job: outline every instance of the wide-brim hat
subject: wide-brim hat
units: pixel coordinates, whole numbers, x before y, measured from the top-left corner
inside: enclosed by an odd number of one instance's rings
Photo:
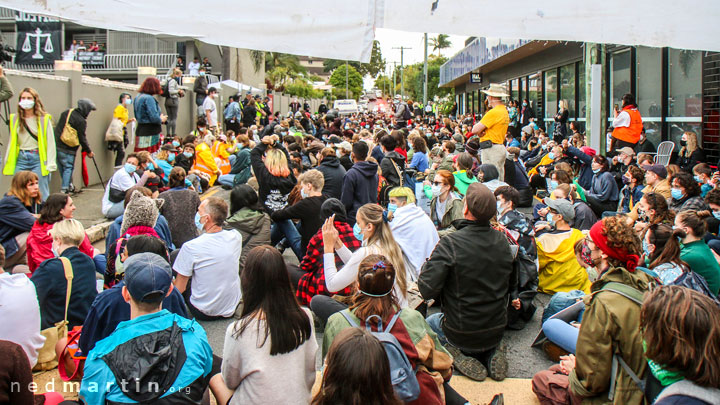
[[[481,90],[481,92],[489,96],[496,97],[509,97],[509,94],[504,86],[500,84],[490,84],[489,88],[486,90]]]

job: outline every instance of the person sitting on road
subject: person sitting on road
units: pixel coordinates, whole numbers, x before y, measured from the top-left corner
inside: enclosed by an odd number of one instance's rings
[[[127,190],[136,185],[144,186],[148,179],[155,177],[155,173],[151,171],[144,171],[142,177],[135,173],[140,165],[139,159],[137,153],[131,153],[127,156],[125,165],[116,171],[109,181],[102,199],[102,214],[110,219],[114,219],[121,215],[124,211],[124,206],[123,201]]]
[[[453,222],[459,219],[463,219],[463,197],[455,185],[455,178],[449,170],[438,170],[432,179],[432,183],[424,185],[424,190],[426,197],[431,199],[430,204],[430,218],[438,229],[440,236],[443,236],[443,231],[451,228]]]
[[[473,158],[469,153],[463,152],[455,157],[453,165],[455,169],[453,173],[455,180],[455,184],[460,194],[464,196],[469,185],[478,181],[473,174],[471,170],[473,165]]]
[[[589,294],[590,283],[586,272],[577,262],[574,251],[575,244],[584,237],[581,231],[571,227],[575,213],[573,205],[569,200],[545,198],[544,202],[547,207],[541,210],[541,214],[546,217],[547,222],[543,224],[536,224],[535,231],[538,235],[536,240],[539,265],[539,283],[538,290],[550,294],[579,290]]]
[[[245,184],[252,176],[250,155],[250,151],[253,147],[254,143],[249,140],[246,128],[241,128],[239,133],[236,138],[236,151],[231,157],[232,164],[229,173],[218,177],[218,181],[222,186],[231,188],[238,185]]]
[[[534,231],[526,216],[516,209],[520,196],[519,192],[514,188],[510,186],[500,186],[493,192],[497,200],[497,211],[498,223],[505,227],[523,249],[526,254],[533,258],[537,257],[537,251],[534,239]]]
[[[191,315],[200,320],[213,320],[231,317],[235,312],[242,298],[237,264],[242,252],[242,237],[236,230],[224,230],[222,226],[228,215],[228,204],[219,197],[209,197],[200,204],[197,212],[195,222],[201,233],[198,237],[185,243],[173,263],[173,270],[178,272],[173,285],[185,296]],[[207,252],[214,252],[210,256]]]
[[[250,251],[242,274],[243,306],[240,318],[227,327],[223,349],[225,359],[222,365],[222,376],[232,395],[229,405],[268,403],[306,403],[310,398],[311,390],[316,378],[316,355],[318,346],[314,331],[312,314],[298,305],[292,290],[283,257],[275,248],[266,245],[256,247]],[[283,389],[277,389],[280,384]]]
[[[674,237],[672,226],[665,224],[653,224],[648,227],[643,239],[643,244],[644,262],[646,266],[657,274],[660,281],[665,285],[671,284],[684,273],[690,270],[690,266],[681,259],[681,247],[679,241]]]
[[[28,268],[26,250],[29,233],[40,215],[42,205],[37,174],[30,171],[18,171],[13,177],[10,189],[0,200],[0,244],[4,247],[6,255],[5,268],[7,272],[26,272]]]
[[[481,183],[473,183],[468,188],[463,210],[465,219],[455,223],[457,230],[441,239],[430,257],[423,266],[419,276],[418,287],[424,300],[433,299],[442,303],[442,312],[428,316],[427,321],[442,343],[453,356],[456,369],[473,380],[482,381],[489,375],[498,382],[506,377],[508,367],[505,346],[502,340],[507,320],[507,308],[510,293],[517,284],[517,277],[511,277],[513,272],[512,255],[508,240],[504,234],[492,228],[489,221],[497,214],[496,199],[492,192]]]
[[[184,169],[180,167],[174,167],[170,173],[168,185],[170,189],[160,193],[159,197],[165,201],[161,208],[161,213],[164,218],[170,218],[167,223],[172,239],[172,243],[175,248],[180,248],[186,242],[194,238],[198,235],[197,229],[194,225],[194,213],[200,205],[200,199],[197,192],[187,188],[186,173]]]
[[[242,251],[239,262],[239,274],[241,274],[249,251],[258,246],[265,245],[269,245],[271,240],[271,220],[267,213],[260,207],[257,192],[246,184],[241,184],[233,188],[230,194],[230,216],[226,222],[226,228],[235,230],[239,232],[242,238],[243,244]]]

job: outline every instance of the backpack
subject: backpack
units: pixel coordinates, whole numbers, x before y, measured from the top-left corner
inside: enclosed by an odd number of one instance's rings
[[[407,104],[403,103],[404,109],[402,113],[402,119],[407,121],[408,120],[412,119],[412,113],[411,113]]]
[[[173,78],[169,78],[164,81],[163,82],[161,86],[161,95],[166,98],[168,98],[170,97],[169,90],[169,84],[170,80],[174,80]]]
[[[695,272],[691,271],[685,272],[670,284],[680,286],[694,290],[708,297],[714,301],[716,305],[720,306],[720,300],[711,292],[707,283],[705,279],[699,274]]]
[[[403,349],[396,337],[390,333],[402,310],[399,310],[390,320],[385,329],[382,328],[382,319],[377,315],[371,315],[366,320],[366,327],[368,331],[380,341],[384,348],[389,361],[392,385],[397,396],[404,402],[411,402],[419,398],[420,392],[420,388],[416,376],[416,370],[414,370]],[[350,315],[349,308],[340,312],[350,324],[353,327],[360,327]],[[372,318],[378,318],[378,332],[373,332],[369,323]]]

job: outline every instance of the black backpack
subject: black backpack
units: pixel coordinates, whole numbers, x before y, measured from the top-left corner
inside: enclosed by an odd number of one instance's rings
[[[166,98],[168,98],[170,97],[169,90],[169,84],[170,80],[174,80],[175,79],[171,77],[164,81],[164,82],[161,87],[161,95]]]
[[[409,106],[405,103],[403,103],[404,109],[402,115],[402,119],[407,121],[408,120],[412,119],[412,114],[410,111]]]

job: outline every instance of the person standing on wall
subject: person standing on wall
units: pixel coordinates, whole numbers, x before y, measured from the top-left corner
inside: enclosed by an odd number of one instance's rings
[[[166,123],[166,137],[172,138],[176,136],[176,123],[178,114],[179,98],[184,96],[184,91],[179,88],[182,75],[182,70],[179,68],[175,68],[167,82],[167,94],[165,100],[165,106],[168,117]]]
[[[135,121],[135,118],[130,118],[129,115],[128,106],[132,105],[132,96],[127,93],[122,93],[119,98],[119,103],[115,108],[113,114],[113,118],[121,121],[123,125],[123,141],[108,141],[107,149],[116,153],[114,164],[114,167],[117,168],[123,164],[125,155],[125,149],[129,143],[129,139],[127,133],[127,124]]]
[[[206,67],[199,67],[199,76],[195,80],[194,84],[193,91],[196,95],[195,101],[197,108],[198,112],[198,116],[204,116],[205,114],[203,107],[203,103],[208,93],[208,81],[206,75]]]
[[[624,147],[634,148],[639,141],[643,126],[642,119],[637,107],[637,103],[633,94],[628,93],[622,96],[622,108],[621,110],[615,105],[613,113],[614,113],[612,140],[612,145],[611,150],[617,150]]]
[[[498,170],[499,176],[498,180],[504,181],[504,166],[507,152],[504,143],[509,124],[509,113],[503,102],[502,98],[509,96],[504,86],[497,84],[491,84],[488,90],[481,90],[487,97],[488,105],[491,109],[482,117],[481,121],[475,124],[470,134],[480,136],[481,159],[484,164],[493,164]]]
[[[211,74],[212,70],[212,65],[209,60],[208,57],[204,57],[202,63],[201,62],[201,67],[205,68],[207,74]]]
[[[35,172],[38,176],[41,195],[43,202],[49,195],[50,172],[57,171],[55,138],[51,115],[45,112],[40,96],[34,89],[28,87],[21,91],[18,102],[18,114],[9,115],[10,137],[3,170],[3,175],[12,176],[18,171],[27,170]]]
[[[62,180],[61,189],[61,193],[74,193],[76,189],[72,182],[72,176],[78,148],[82,146],[82,152],[86,153],[88,158],[93,158],[94,155],[88,143],[86,134],[87,124],[87,119],[91,111],[96,110],[96,106],[89,98],[79,99],[76,108],[63,112],[56,123],[55,134],[57,149],[57,161],[60,171]],[[76,132],[76,136],[63,139],[63,133],[68,126]]]

